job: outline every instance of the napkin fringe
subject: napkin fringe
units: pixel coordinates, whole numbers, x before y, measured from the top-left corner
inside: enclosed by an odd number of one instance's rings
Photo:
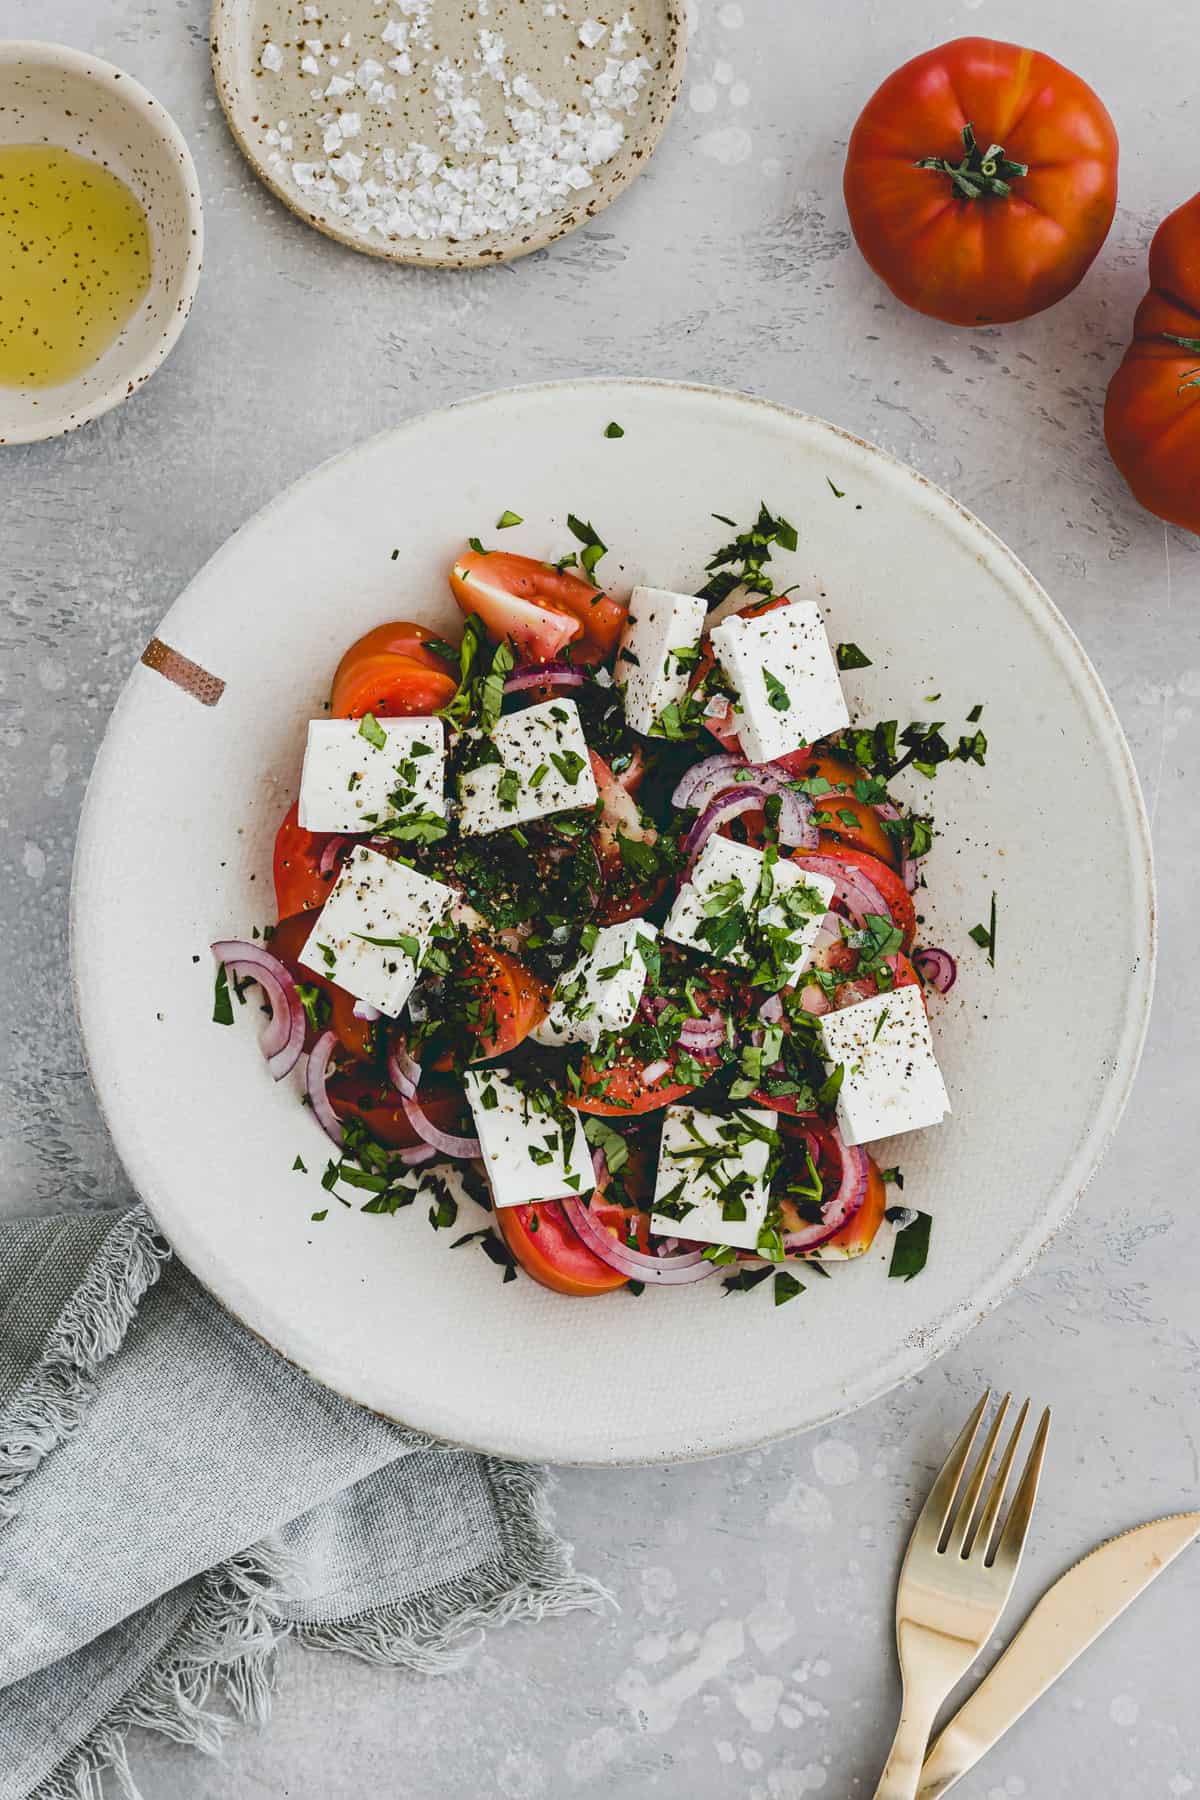
[[[484,1629],[517,1621],[534,1621],[580,1609],[599,1611],[617,1601],[601,1583],[574,1570],[572,1547],[558,1539],[553,1528],[549,1498],[552,1482],[548,1470],[489,1459],[487,1469],[501,1530],[502,1552],[494,1564],[395,1605],[375,1608],[357,1618],[331,1623],[299,1623],[294,1630],[297,1639],[308,1646],[337,1650],[373,1663],[404,1667],[428,1675],[458,1668],[479,1645]]]
[[[122,1214],[99,1246],[88,1273],[50,1333],[37,1364],[0,1421],[0,1525],[16,1515],[13,1496],[50,1453],[73,1435],[85,1418],[101,1365],[119,1349],[146,1292],[154,1285],[171,1254],[144,1208],[138,1207]]]

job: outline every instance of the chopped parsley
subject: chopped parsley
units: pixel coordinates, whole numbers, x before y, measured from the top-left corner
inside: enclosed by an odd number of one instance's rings
[[[928,1213],[916,1211],[910,1222],[898,1229],[888,1272],[889,1277],[910,1280],[924,1269],[928,1257],[932,1218]]]
[[[224,965],[219,963],[216,972],[212,1021],[222,1025],[233,1025],[233,1013],[226,972]]]
[[[621,438],[625,435],[622,427],[616,421],[612,421],[606,426],[603,434],[606,439],[617,439]]]
[[[791,700],[783,683],[770,671],[764,668],[763,677],[771,707],[778,712],[788,712],[791,708]]]
[[[421,946],[418,938],[410,934],[402,933],[392,938],[377,937],[362,933],[352,933],[356,938],[372,946],[385,949],[392,948],[399,949],[415,963],[419,960]]]
[[[836,659],[839,670],[848,671],[872,666],[872,660],[857,645],[851,642],[838,643],[836,650]]]
[[[591,523],[580,520],[576,515],[569,513],[567,519],[568,528],[584,547],[579,555],[579,561],[587,575],[591,578],[599,561],[607,553],[607,547],[595,531]]]
[[[307,1173],[307,1167],[298,1153],[291,1168],[293,1172]]]
[[[798,535],[794,526],[781,516],[773,516],[762,503],[754,526],[739,532],[731,542],[719,549],[705,567],[711,578],[698,592],[713,605],[718,604],[737,588],[742,587],[759,594],[769,595],[774,591],[771,577],[765,573],[765,566],[771,559],[772,545],[795,552],[798,542]],[[735,522],[722,515],[713,515],[721,522],[737,530]]]
[[[788,1271],[783,1269],[776,1269],[774,1277],[774,1304],[778,1307],[805,1291],[804,1284]]]
[[[505,510],[497,521],[496,529],[505,529],[517,526],[524,522],[523,517],[511,510]]]
[[[969,936],[979,947],[987,951],[989,965],[995,967],[995,954],[997,911],[997,899],[996,894],[993,890],[988,925],[977,924],[969,930]]]
[[[362,717],[359,728],[359,735],[376,749],[385,749],[387,742],[387,736],[385,731],[374,714],[368,711]]]

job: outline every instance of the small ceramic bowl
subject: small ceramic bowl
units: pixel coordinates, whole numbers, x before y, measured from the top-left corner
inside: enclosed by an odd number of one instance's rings
[[[72,430],[117,405],[155,372],[173,347],[187,318],[199,280],[202,250],[202,211],[197,175],[187,144],[170,115],[134,78],[106,62],[62,45],[29,41],[0,41],[0,144],[53,144],[95,161],[122,179],[140,201],[148,219],[152,250],[151,281],[140,307],[98,360],[73,379],[55,386],[35,388],[0,387],[0,444],[32,442]]]

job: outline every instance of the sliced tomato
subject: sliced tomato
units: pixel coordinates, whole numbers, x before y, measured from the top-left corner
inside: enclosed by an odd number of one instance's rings
[[[871,1246],[883,1221],[887,1205],[887,1187],[878,1168],[868,1154],[868,1178],[866,1195],[861,1205],[840,1230],[819,1247],[812,1255],[819,1260],[846,1260],[863,1255]]]
[[[644,1078],[645,1062],[635,1057],[619,1058],[603,1069],[597,1069],[586,1055],[580,1069],[582,1088],[578,1094],[568,1093],[565,1097],[568,1104],[580,1112],[617,1117],[629,1117],[661,1108],[694,1091],[693,1086],[671,1081],[669,1072],[653,1084],[647,1084]]]
[[[298,825],[298,801],[288,810],[278,830],[274,847],[273,874],[278,914],[281,919],[323,905],[336,879],[341,861],[340,855],[326,874],[321,874],[320,861],[334,834],[311,833]],[[347,852],[352,843],[348,838],[345,844]]]
[[[858,851],[853,852],[831,845],[812,852],[798,849],[792,852],[793,860],[802,862],[811,856],[819,857],[818,870],[836,880],[835,866],[844,870],[849,880],[857,871],[877,889],[894,923],[904,934],[902,949],[908,953],[915,939],[917,921],[913,899],[900,876],[892,867],[866,852]],[[846,905],[835,892],[832,909],[847,917],[851,916]],[[858,919],[854,922],[861,926],[862,920]]]
[[[574,1232],[559,1200],[495,1209],[493,1217],[503,1239],[518,1262],[535,1280],[559,1293],[580,1297],[604,1294],[626,1285],[628,1278],[596,1256]],[[616,1236],[623,1233],[624,1217],[621,1207],[593,1206],[593,1216]]]
[[[834,992],[834,1008],[838,1009],[878,995],[882,991],[874,975],[851,980],[841,984]],[[906,955],[898,953],[884,959],[892,972],[892,978],[887,990],[913,985],[923,990],[919,977],[912,963]]]
[[[575,661],[599,661],[613,654],[626,616],[626,608],[582,578],[529,557],[506,552],[468,551],[457,559],[448,576],[453,595],[464,612],[478,616],[494,641],[510,640],[521,662],[537,664],[556,659],[570,646]]]
[[[374,1034],[372,1024],[354,1016],[355,997],[298,961],[299,956],[316,922],[319,909],[315,908],[283,919],[276,926],[269,947],[288,967],[298,982],[317,987],[328,999],[330,1007],[329,1024],[335,1032],[342,1048],[357,1060],[370,1060],[374,1050]],[[306,1048],[311,1048],[318,1034],[310,1021],[306,1023]]]
[[[644,817],[633,793],[641,778],[640,769],[632,783],[627,773],[618,778],[595,750],[588,750],[601,805],[600,815],[592,832],[592,842],[602,878],[595,918],[598,924],[612,924],[640,916],[664,893],[670,877],[662,871],[648,881],[627,865],[620,848],[620,839],[647,845],[657,844],[658,832]]]
[[[785,769],[797,779],[824,780],[835,790],[853,793],[856,781],[865,778],[865,771],[848,758],[813,746],[805,746],[776,758],[776,765]],[[821,805],[821,795],[814,799],[814,805]]]
[[[393,1088],[351,1068],[335,1071],[327,1083],[327,1092],[335,1112],[342,1121],[353,1119],[361,1122],[375,1141],[388,1149],[412,1148],[422,1141],[411,1125],[403,1108],[401,1095]],[[433,1124],[448,1133],[457,1134],[464,1130],[464,1105],[462,1089],[457,1085],[438,1088],[423,1080],[420,1095],[422,1109]]]
[[[848,794],[836,793],[817,798],[814,802],[814,819],[818,827],[821,848],[831,851],[862,851],[898,871],[900,866],[900,848],[884,828],[883,822],[872,805]]]
[[[522,1041],[547,1013],[549,992],[520,959],[473,934],[457,980],[471,1008],[471,1016],[463,1020],[465,1029],[479,1041],[475,1059],[501,1055]]]
[[[428,715],[447,704],[457,690],[457,673],[443,656],[427,647],[436,636],[424,627],[408,621],[395,621],[378,626],[351,645],[340,661],[332,684],[331,713],[335,718],[361,717],[368,711],[380,717]]]

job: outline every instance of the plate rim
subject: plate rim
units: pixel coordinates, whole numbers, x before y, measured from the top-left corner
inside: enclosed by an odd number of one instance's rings
[[[412,241],[407,248],[361,238],[328,218],[305,207],[299,198],[272,174],[239,123],[233,53],[225,32],[234,30],[236,15],[249,0],[210,0],[210,56],[214,85],[231,136],[252,172],[301,222],[357,253],[403,266],[458,269],[491,267],[533,253],[570,234],[604,211],[646,168],[662,140],[682,91],[688,44],[687,0],[661,0],[667,9],[669,59],[664,69],[661,96],[647,118],[638,154],[615,161],[586,203],[550,214],[544,224],[520,240],[498,233],[496,247],[452,252],[432,247],[450,240]]]
[[[474,394],[417,414],[338,451],[290,483],[229,532],[223,543],[196,569],[155,629],[169,639],[171,619],[200,579],[218,566],[245,532],[339,464],[452,414],[513,398],[547,394],[563,396],[604,388],[685,394],[757,410],[795,425],[826,432],[877,459],[964,522],[1013,573],[1012,595],[1035,622],[1048,624],[1070,657],[1075,686],[1083,688],[1102,719],[1127,798],[1131,875],[1147,926],[1146,947],[1130,977],[1129,1002],[1138,1004],[1136,1018],[1128,1010],[1103,1102],[1039,1220],[1002,1259],[985,1287],[904,1336],[877,1379],[864,1379],[804,1423],[730,1436],[720,1442],[631,1456],[562,1456],[549,1447],[514,1452],[503,1444],[443,1437],[440,1442],[503,1459],[548,1461],[560,1467],[659,1467],[740,1453],[817,1430],[887,1395],[952,1349],[1023,1281],[1074,1211],[1105,1156],[1123,1116],[1140,1064],[1152,1011],[1159,937],[1156,881],[1149,818],[1129,744],[1113,703],[1070,623],[1022,560],[989,526],[920,471],[875,443],[816,415],[762,396],[709,384],[644,377],[596,376],[521,384]],[[102,1089],[87,1032],[78,953],[82,912],[78,874],[89,850],[99,790],[114,729],[131,702],[140,665],[135,662],[110,716],[87,783],[73,857],[69,906],[70,985],[86,1067],[99,1110],[131,1185],[173,1247],[175,1243],[158,1217],[148,1191],[134,1178]],[[197,1273],[201,1285],[254,1335],[325,1388],[409,1431],[433,1430],[370,1406],[265,1336]]]

